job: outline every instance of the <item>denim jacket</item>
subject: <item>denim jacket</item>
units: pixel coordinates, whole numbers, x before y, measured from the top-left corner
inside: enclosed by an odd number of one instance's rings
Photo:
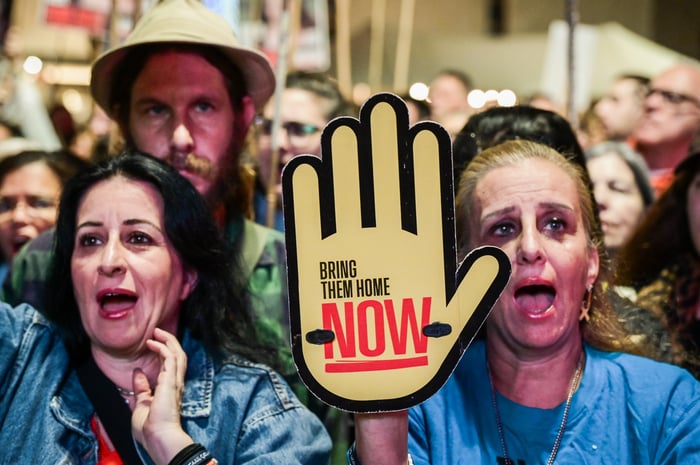
[[[265,367],[235,356],[220,361],[209,355],[197,340],[185,335],[183,346],[188,356],[188,365],[181,415],[182,427],[197,442],[201,443],[222,464],[327,464],[331,444],[326,431],[316,417],[300,404],[280,376]],[[57,329],[27,304],[14,308],[0,304],[0,463],[71,464],[95,464],[97,460],[97,440],[90,427],[90,420],[94,410],[70,365],[68,356]],[[143,449],[139,448],[145,464],[152,463]]]

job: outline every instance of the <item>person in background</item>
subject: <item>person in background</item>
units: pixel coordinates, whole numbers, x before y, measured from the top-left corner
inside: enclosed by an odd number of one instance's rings
[[[623,142],[614,142],[610,141],[594,145],[585,151],[586,164],[593,186],[594,195],[597,203],[606,247],[610,256],[614,258],[617,252],[631,236],[641,221],[647,209],[654,200],[654,192],[649,180],[648,170],[642,157]]]
[[[339,89],[336,80],[326,73],[295,71],[287,74],[285,87],[282,92],[279,110],[280,127],[277,163],[273,165],[273,150],[271,137],[275,107],[274,99],[270,100],[256,121],[258,148],[257,167],[258,177],[254,200],[256,222],[266,225],[268,217],[268,206],[273,199],[275,205],[274,228],[281,231],[284,229],[280,198],[281,194],[280,177],[281,170],[287,162],[297,155],[306,154],[321,156],[321,133],[326,124],[333,119],[340,116],[356,116],[356,111],[350,102],[344,98]]]
[[[3,46],[0,50],[0,119],[11,122],[20,129],[22,136],[33,143],[37,150],[55,151],[62,148],[61,141],[55,130],[41,91],[34,79],[24,72],[23,64],[27,56],[24,50],[22,32],[18,26],[14,25],[7,30]]]
[[[644,102],[647,95],[650,78],[633,74],[623,74],[616,77],[605,95],[594,105],[593,109],[603,125],[607,139],[614,141],[625,142],[631,137],[644,112]]]
[[[50,119],[62,146],[64,148],[68,147],[69,143],[75,136],[77,130],[75,121],[69,110],[63,105],[59,103],[55,103],[49,110],[49,115]]]
[[[68,144],[68,148],[77,155],[82,158],[96,162],[108,157],[111,151],[116,150],[112,145],[118,146],[119,142],[119,137],[115,134],[116,126],[111,121],[104,111],[98,105],[93,105],[92,113],[87,123],[78,127],[76,133]]]
[[[603,142],[607,140],[607,135],[602,121],[598,115],[594,112],[595,104],[594,102],[584,111],[580,115],[576,132],[579,142],[579,143],[584,150],[596,144]]]
[[[14,138],[21,138],[22,134],[20,128],[14,124],[6,120],[0,118],[0,142],[2,142]]]
[[[55,224],[58,198],[63,185],[75,174],[89,165],[66,151],[49,152],[43,151],[25,151],[0,160],[0,249],[3,259],[0,269],[0,283],[6,278],[12,260],[22,246]]]
[[[554,112],[566,118],[566,110],[564,105],[560,102],[556,101],[554,97],[544,92],[536,92],[524,98],[522,105]]]
[[[471,78],[463,71],[456,69],[442,69],[435,75],[430,83],[429,88],[428,102],[430,106],[430,119],[437,122],[442,123],[444,118],[454,113],[459,113],[463,114],[467,117],[473,113],[473,109],[468,102],[468,94],[473,88],[473,84]]]
[[[457,184],[463,170],[476,154],[488,148],[509,140],[520,139],[530,140],[547,145],[564,154],[581,166],[585,167],[585,157],[574,130],[566,119],[559,114],[551,111],[526,105],[521,105],[510,107],[494,107],[472,115],[467,123],[458,134],[453,143],[454,180]]]
[[[473,342],[444,386],[431,398],[407,411],[356,415],[356,445],[348,451],[349,463],[393,465],[412,463],[417,465],[523,463],[617,463],[694,464],[698,458],[697,438],[700,433],[700,384],[684,369],[631,354],[646,352],[646,348],[627,336],[606,299],[607,263],[600,259],[605,252],[585,171],[551,148],[528,141],[510,141],[478,153],[463,173],[457,198],[458,248],[461,256],[481,245],[497,246],[509,255],[512,267],[511,279],[485,322],[485,339]]]
[[[644,112],[633,134],[636,149],[644,158],[649,168],[652,183],[658,196],[667,188],[673,176],[674,169],[689,155],[691,145],[700,128],[700,68],[689,64],[678,64],[657,75],[650,83],[644,105]]]
[[[424,100],[419,100],[412,98],[409,94],[404,94],[399,96],[406,103],[409,115],[409,125],[412,126],[421,121],[430,120],[430,105]]]
[[[301,405],[278,374],[258,362],[268,353],[258,340],[240,288],[230,285],[231,276],[242,276],[226,252],[227,247],[200,193],[171,167],[145,154],[128,152],[80,173],[66,184],[60,200],[54,256],[49,281],[46,317],[27,305],[11,308],[4,304],[0,307],[0,438],[2,463],[77,463],[232,464],[275,463],[312,465],[327,463],[330,441],[318,419]]]
[[[617,284],[636,289],[635,305],[661,316],[675,341],[680,344],[681,350],[674,350],[675,362],[688,368],[700,379],[700,171],[700,153],[695,153],[684,160],[676,169],[672,184],[649,208],[644,218],[627,243],[619,252]]]

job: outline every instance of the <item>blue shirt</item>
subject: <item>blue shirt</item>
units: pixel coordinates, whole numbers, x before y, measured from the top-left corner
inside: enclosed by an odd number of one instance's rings
[[[568,420],[555,463],[566,464],[632,464],[636,465],[700,464],[700,384],[684,369],[628,354],[608,353],[586,347],[586,365],[581,383],[573,398]],[[491,397],[490,384],[486,368],[485,343],[477,340],[467,351],[449,380],[437,394],[409,411],[409,450],[415,464],[449,465],[470,464],[496,465],[504,463]],[[537,465],[547,463],[563,414],[563,404],[553,409],[541,409],[525,407],[498,395],[497,399],[509,456],[517,465]]]
[[[181,414],[182,427],[195,441],[204,445],[220,464],[326,464],[331,443],[325,429],[317,418],[299,403],[281,377],[264,366],[233,355],[221,361],[209,355],[197,340],[186,336],[181,343],[189,358]],[[95,464],[97,459],[97,440],[89,425],[94,410],[75,373],[69,366],[69,358],[57,330],[32,308],[25,305],[14,308],[0,304],[0,463],[63,464]],[[143,449],[138,448],[146,464],[152,463]]]

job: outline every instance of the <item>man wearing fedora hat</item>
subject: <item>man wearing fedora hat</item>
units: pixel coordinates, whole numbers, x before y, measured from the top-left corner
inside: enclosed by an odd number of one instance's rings
[[[257,51],[241,46],[225,19],[211,11],[197,0],[162,0],[143,16],[123,44],[104,53],[93,63],[90,88],[93,98],[118,125],[126,145],[160,158],[177,168],[207,200],[217,220],[246,271],[246,276],[234,278],[248,294],[257,324],[267,342],[279,349],[281,360],[278,370],[284,375],[297,379],[288,342],[288,323],[285,256],[283,234],[245,219],[247,201],[239,164],[239,155],[254,117],[274,91],[275,77],[267,59]],[[51,236],[44,236],[24,249],[13,264],[11,280],[4,285],[4,300],[17,303],[27,302],[41,309],[43,305],[43,290],[50,256]]]

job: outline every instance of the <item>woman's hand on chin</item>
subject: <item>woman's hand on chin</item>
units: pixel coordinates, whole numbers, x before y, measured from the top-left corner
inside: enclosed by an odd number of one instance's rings
[[[157,465],[167,465],[174,456],[185,447],[193,443],[192,439],[182,428],[180,421],[180,410],[184,388],[184,382],[187,365],[187,356],[175,336],[156,327],[153,339],[147,341],[148,348],[159,356],[161,364],[154,389],[152,389],[148,378],[142,370],[136,369],[133,374],[133,383],[136,401],[132,416],[132,432],[135,439],[142,444]]]

